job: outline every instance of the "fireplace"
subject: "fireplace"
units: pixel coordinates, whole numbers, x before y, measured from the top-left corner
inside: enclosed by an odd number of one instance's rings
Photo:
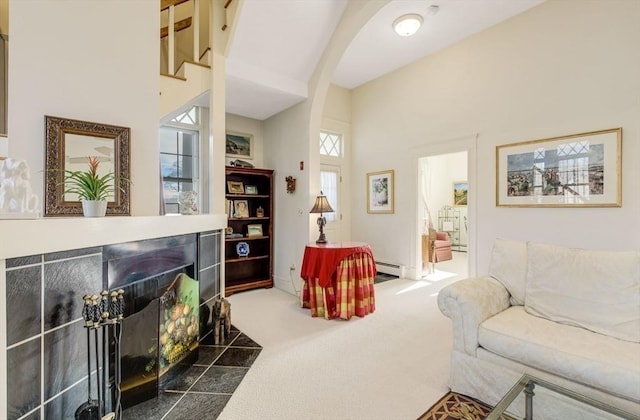
[[[7,390],[6,406],[2,407],[0,418],[73,418],[76,409],[87,400],[87,363],[86,336],[81,312],[83,295],[104,290],[124,289],[126,305],[121,337],[123,406],[127,406],[152,397],[198,357],[198,343],[211,328],[207,324],[213,299],[221,294],[221,230],[216,230],[61,251],[6,259],[6,342],[4,346]],[[114,363],[108,363],[106,372],[109,379],[106,407],[113,407]],[[113,345],[107,348],[108,360],[114,361]],[[95,399],[95,371],[91,377]],[[162,224],[171,226],[171,221],[162,220]],[[107,336],[107,342],[113,344],[113,337]],[[160,345],[163,339],[171,348]],[[169,357],[161,359],[161,351]]]
[[[198,357],[200,286],[194,275],[197,270],[197,243],[195,235],[185,235],[177,238],[152,240],[106,247],[105,252],[109,289],[123,289],[128,302],[122,327],[121,344],[122,405],[126,408],[157,396],[163,388],[187,369]],[[115,360],[114,340],[110,339],[110,360]],[[111,377],[115,376],[114,363],[111,363]],[[113,387],[112,398],[115,392]]]

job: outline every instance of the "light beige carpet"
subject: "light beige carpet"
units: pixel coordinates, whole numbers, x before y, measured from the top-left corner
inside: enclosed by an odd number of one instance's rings
[[[233,324],[264,348],[218,418],[224,420],[249,419],[359,420],[397,420],[415,419],[449,390],[448,384],[452,336],[450,320],[442,315],[437,307],[438,290],[460,277],[441,273],[432,280],[417,281],[401,279],[390,280],[376,285],[376,312],[363,318],[354,317],[349,321],[312,318],[308,309],[300,308],[298,297],[275,288],[252,290],[230,296]]]

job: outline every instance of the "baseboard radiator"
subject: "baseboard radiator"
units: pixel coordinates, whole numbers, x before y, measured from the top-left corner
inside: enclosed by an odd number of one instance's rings
[[[397,276],[402,278],[405,274],[405,266],[393,263],[384,262],[380,261],[376,261],[376,270],[379,272]]]

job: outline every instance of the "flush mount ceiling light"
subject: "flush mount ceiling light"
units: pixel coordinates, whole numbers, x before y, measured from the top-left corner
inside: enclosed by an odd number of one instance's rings
[[[393,23],[393,27],[396,33],[401,36],[410,36],[416,33],[420,27],[423,21],[422,15],[414,14],[406,14],[396,19]]]

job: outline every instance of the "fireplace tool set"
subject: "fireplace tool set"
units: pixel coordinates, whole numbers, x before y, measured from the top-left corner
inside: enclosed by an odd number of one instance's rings
[[[82,312],[87,333],[87,366],[88,388],[88,400],[75,410],[75,420],[122,420],[121,391],[120,341],[122,330],[122,323],[125,308],[124,291],[121,289],[113,292],[102,291],[100,295],[83,295],[84,302]],[[107,330],[111,326],[114,345],[114,373],[115,399],[113,412],[106,413],[107,390],[109,379],[107,372],[107,357],[108,337]],[[92,372],[91,337],[93,331],[94,340],[97,399],[92,399],[91,376]],[[102,351],[102,363],[100,363],[100,347]],[[100,338],[99,330],[101,330],[101,347],[99,344]]]

